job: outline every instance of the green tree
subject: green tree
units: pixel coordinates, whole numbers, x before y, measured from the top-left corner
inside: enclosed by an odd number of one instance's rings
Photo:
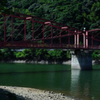
[[[2,60],[3,56],[2,50],[0,48],[0,60]]]
[[[48,51],[48,53],[50,56],[52,60],[57,60],[62,59],[63,55],[63,51],[58,49],[56,49]]]
[[[98,60],[99,58],[100,60],[100,50],[95,50],[92,55],[92,59]]]
[[[48,59],[47,50],[45,49],[36,49],[35,54],[35,58],[36,56],[37,60],[46,59]]]
[[[84,21],[84,26],[88,29],[99,28],[100,26],[100,13],[99,15],[100,9],[100,4],[99,0],[92,0],[94,1],[89,0],[85,1],[87,0],[84,0],[83,5],[84,5],[83,8],[83,13],[84,19],[83,17]]]
[[[66,58],[70,59],[71,57],[70,50],[67,50],[66,53]]]
[[[26,60],[31,58],[31,54],[30,56],[31,52],[31,50],[29,49],[25,49],[22,51],[17,51],[15,54],[17,59],[25,59],[23,60],[27,59]]]
[[[16,54],[15,54],[17,59],[20,59],[22,57],[22,53],[20,52],[16,52]]]
[[[6,60],[10,60],[14,59],[14,55],[12,50],[9,48],[4,48],[3,50],[2,48],[2,52],[3,58],[2,59]]]

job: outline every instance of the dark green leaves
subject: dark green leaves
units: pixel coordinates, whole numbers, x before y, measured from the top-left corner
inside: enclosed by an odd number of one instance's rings
[[[6,9],[7,4],[7,0],[0,0],[0,13],[5,12],[6,12],[7,8]]]

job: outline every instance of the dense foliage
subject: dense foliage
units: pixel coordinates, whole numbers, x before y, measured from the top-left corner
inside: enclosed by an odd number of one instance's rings
[[[49,20],[53,20],[57,22],[72,26],[73,27],[75,27],[79,29],[83,30],[83,29],[85,26],[87,30],[88,29],[99,28],[100,26],[100,0],[17,0],[15,3],[15,0],[8,0],[8,6],[7,8],[15,12],[25,13],[26,14],[35,15],[35,16],[44,18]]]
[[[70,59],[70,53],[67,53],[70,51],[65,51],[57,49],[53,50],[39,49],[25,49],[22,51],[17,51],[13,49],[9,49],[5,48],[7,49],[1,49],[0,52],[0,59],[1,61],[6,60],[4,61],[11,60],[28,60],[26,61],[31,60],[42,60],[57,61],[62,61]]]
[[[65,51],[58,49],[51,50],[41,49],[25,49],[21,51],[19,51],[15,49],[10,49],[6,48],[4,49],[0,49],[0,61],[1,61],[5,60],[3,61],[11,60],[26,60],[26,61],[30,60],[28,61],[33,60],[37,60],[37,61],[41,60],[56,61],[63,61],[70,60],[71,59],[71,55],[69,50]],[[98,60],[99,58],[100,60],[100,50],[95,50],[92,55],[92,59]]]

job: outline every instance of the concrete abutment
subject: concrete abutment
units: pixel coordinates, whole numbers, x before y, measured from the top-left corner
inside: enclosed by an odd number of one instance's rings
[[[71,69],[75,69],[84,70],[92,70],[92,52],[94,51],[86,50],[73,50],[75,51],[71,51]]]

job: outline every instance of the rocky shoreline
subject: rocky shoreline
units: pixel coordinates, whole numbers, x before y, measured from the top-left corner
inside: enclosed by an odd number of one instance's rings
[[[46,60],[36,61],[38,60],[35,61],[31,60],[33,61],[21,60],[11,60],[7,61],[0,61],[2,62],[6,63],[4,62],[9,63],[24,63],[37,64],[60,64],[71,65],[71,60],[63,61],[44,61]],[[92,60],[92,64],[95,65],[96,64],[100,64],[100,60]]]
[[[68,97],[63,94],[59,93],[55,93],[52,91],[46,91],[37,89],[29,88],[19,87],[5,86],[0,86],[0,100],[76,100],[73,98]]]
[[[30,61],[24,60],[10,60],[6,61],[2,61],[0,62],[9,63],[24,63],[37,64],[63,64],[70,65],[71,63],[71,61],[70,60],[66,61],[47,61],[43,60],[39,61],[35,60],[36,61],[30,60],[32,61],[28,60]]]

